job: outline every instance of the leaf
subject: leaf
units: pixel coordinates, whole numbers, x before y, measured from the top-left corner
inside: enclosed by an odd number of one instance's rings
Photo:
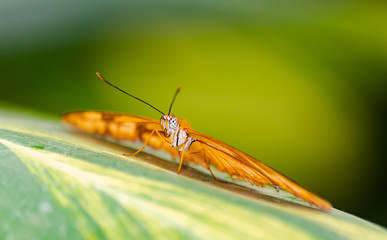
[[[185,167],[180,175],[176,174],[177,164],[169,160],[167,155],[151,149],[146,150],[156,156],[142,153],[135,157],[125,157],[121,155],[135,150],[74,132],[61,124],[58,119],[23,110],[10,110],[14,107],[2,107],[0,113],[0,239],[200,239],[387,239],[387,231],[382,227],[335,209],[328,213],[300,205],[301,201],[281,190],[279,194],[271,188],[261,189],[241,184],[216,182],[206,172],[193,167]],[[225,175],[222,179],[230,181]]]

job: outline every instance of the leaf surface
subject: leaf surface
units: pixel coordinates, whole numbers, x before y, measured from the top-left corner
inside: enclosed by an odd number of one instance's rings
[[[341,211],[334,209],[328,213],[300,205],[307,205],[284,191],[277,192],[271,188],[262,189],[238,183],[221,183],[214,181],[208,173],[194,167],[185,167],[180,175],[176,174],[177,164],[170,160],[167,154],[150,149],[146,150],[151,154],[142,153],[134,157],[125,157],[121,153],[132,153],[132,149],[75,132],[60,123],[58,118],[52,118],[25,110],[17,110],[3,106],[0,111],[0,239],[192,239],[387,239],[387,234],[384,228]],[[222,179],[229,181],[225,174]]]

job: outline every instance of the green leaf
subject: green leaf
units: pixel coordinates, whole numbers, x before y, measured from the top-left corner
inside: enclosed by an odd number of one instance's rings
[[[147,149],[148,153],[141,153],[135,157],[125,157],[121,153],[130,153],[135,150],[75,132],[60,123],[59,119],[23,110],[3,106],[0,110],[0,239],[192,239],[387,239],[387,231],[382,227],[335,209],[330,212],[325,212],[312,208],[284,191],[277,192],[269,187],[263,189],[249,186],[242,183],[235,184],[225,175],[219,176],[230,183],[215,182],[207,172],[195,167],[184,167],[181,175],[176,174],[177,164],[170,160],[168,155],[159,151]]]

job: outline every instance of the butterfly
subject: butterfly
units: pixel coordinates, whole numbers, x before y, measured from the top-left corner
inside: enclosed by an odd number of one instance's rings
[[[136,152],[129,155],[134,155],[143,150],[146,144],[156,149],[162,149],[174,156],[180,156],[180,161],[177,173],[180,173],[183,162],[185,161],[199,165],[209,170],[212,176],[217,180],[216,176],[211,169],[211,165],[219,171],[228,173],[232,179],[245,181],[257,186],[264,187],[268,184],[274,187],[278,192],[280,187],[299,198],[318,208],[329,211],[332,207],[330,203],[313,193],[305,189],[285,176],[256,159],[216,139],[193,130],[190,125],[186,120],[178,118],[170,114],[172,106],[180,89],[179,87],[174,95],[167,115],[150,104],[113,85],[97,73],[97,76],[106,83],[124,93],[146,104],[162,114],[162,116],[159,121],[154,119],[126,114],[90,111],[72,112],[62,115],[62,120],[66,123],[76,128],[85,132],[98,134],[112,137],[116,139],[135,141],[143,141],[145,145]]]

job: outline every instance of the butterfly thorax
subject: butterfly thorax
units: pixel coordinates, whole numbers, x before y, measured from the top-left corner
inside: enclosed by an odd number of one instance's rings
[[[164,131],[164,135],[165,137],[170,139],[170,142],[168,141],[172,147],[174,147],[181,151],[183,150],[183,145],[185,150],[188,150],[190,146],[196,139],[189,137],[188,131],[180,126],[179,120],[174,116],[170,115],[163,115],[160,120],[160,123]],[[186,124],[188,123],[183,122]]]

